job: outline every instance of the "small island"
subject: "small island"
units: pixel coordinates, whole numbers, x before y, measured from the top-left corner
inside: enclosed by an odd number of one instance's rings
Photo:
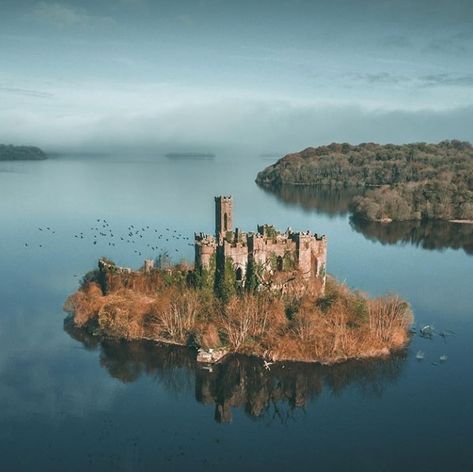
[[[0,161],[11,161],[34,160],[43,160],[47,159],[47,155],[40,148],[32,146],[20,146],[8,145],[0,144]]]
[[[417,143],[403,145],[367,143],[356,145],[333,143],[329,145],[306,149],[300,152],[287,155],[257,174],[256,182],[264,187],[273,188],[288,185],[357,189],[360,194],[352,198],[351,209],[355,216],[365,220],[382,222],[420,220],[445,220],[457,222],[473,222],[473,148],[470,143],[451,139],[437,144]]]
[[[147,260],[139,271],[121,267],[106,258],[100,259],[98,268],[85,275],[78,291],[69,297],[64,308],[70,314],[73,325],[97,336],[131,340],[150,340],[162,343],[182,345],[199,349],[197,361],[209,363],[217,362],[229,352],[262,357],[266,362],[285,361],[317,362],[323,364],[335,364],[349,359],[385,356],[406,346],[413,317],[408,303],[394,295],[371,299],[359,292],[350,289],[326,274],[327,237],[307,232],[278,232],[272,225],[261,225],[256,232],[245,233],[233,227],[233,202],[231,197],[216,197],[216,230],[214,236],[201,233],[195,234],[195,263],[171,265]]]

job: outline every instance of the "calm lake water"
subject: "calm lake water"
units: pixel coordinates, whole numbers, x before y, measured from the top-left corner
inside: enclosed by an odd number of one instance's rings
[[[415,471],[473,470],[473,372],[473,238],[471,225],[428,224],[368,225],[351,220],[347,209],[348,197],[342,193],[291,189],[272,193],[254,184],[255,174],[269,163],[255,156],[231,152],[212,161],[173,160],[166,158],[60,158],[43,162],[0,163],[0,469],[7,471],[45,470],[49,471],[240,470],[312,470]],[[352,362],[330,368],[312,365],[282,364],[264,370],[261,361],[234,356],[211,372],[199,369],[188,350],[160,347],[147,343],[116,343],[88,337],[65,324],[62,306],[67,296],[77,288],[81,276],[96,265],[97,259],[104,254],[122,265],[140,266],[143,260],[166,248],[175,260],[193,258],[193,231],[213,232],[213,196],[220,194],[234,195],[234,222],[247,231],[264,222],[327,234],[329,243],[328,270],[336,277],[373,295],[396,291],[411,302],[418,326],[431,323],[439,331],[452,329],[455,335],[425,339],[415,335],[406,351],[384,361]],[[120,239],[131,225],[145,229],[143,240],[131,245]],[[94,246],[94,230],[105,217],[115,236],[100,237]],[[415,360],[419,349],[425,352],[424,361]],[[443,353],[449,361],[438,363]],[[170,236],[158,240],[160,232]]]

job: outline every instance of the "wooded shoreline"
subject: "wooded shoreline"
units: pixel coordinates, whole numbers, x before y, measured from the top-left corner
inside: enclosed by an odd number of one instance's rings
[[[359,189],[361,194],[352,198],[351,210],[356,217],[371,221],[384,221],[444,220],[458,222],[467,222],[473,220],[473,148],[471,143],[453,140],[436,144],[418,143],[401,145],[366,143],[355,146],[346,143],[340,144],[334,143],[316,148],[308,148],[300,152],[287,155],[257,174],[256,182],[265,187],[271,188],[285,186],[326,186],[334,188]]]

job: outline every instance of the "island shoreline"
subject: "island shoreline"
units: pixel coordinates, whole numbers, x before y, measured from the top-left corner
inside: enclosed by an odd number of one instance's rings
[[[394,296],[371,299],[329,278],[327,290],[322,296],[305,293],[296,297],[265,290],[253,293],[239,292],[225,302],[217,298],[210,289],[188,286],[186,281],[193,268],[176,266],[171,268],[134,271],[102,264],[102,270],[87,275],[78,291],[69,297],[64,308],[75,328],[84,330],[94,336],[127,341],[146,341],[197,349],[202,363],[212,364],[231,354],[240,354],[255,357],[271,362],[298,362],[325,365],[339,364],[350,360],[386,357],[406,348],[410,340],[409,330],[413,319],[409,304]],[[219,357],[213,360],[212,352],[217,352]]]
[[[256,183],[267,189],[281,188],[285,186],[343,189],[361,192],[352,197],[350,209],[354,216],[370,221],[406,221],[439,220],[470,225],[473,220],[473,190],[471,176],[473,172],[473,147],[468,141],[446,140],[437,144],[415,143],[401,145],[369,143],[354,145],[346,143],[335,143],[288,154],[258,173]]]

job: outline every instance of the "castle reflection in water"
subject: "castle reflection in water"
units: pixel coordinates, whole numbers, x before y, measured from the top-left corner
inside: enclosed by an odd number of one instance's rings
[[[266,369],[261,359],[238,355],[228,356],[220,363],[213,366],[211,370],[205,369],[197,364],[195,352],[189,348],[161,345],[150,342],[123,342],[95,337],[80,329],[75,328],[66,319],[65,330],[88,349],[100,349],[100,365],[113,377],[124,383],[134,382],[144,375],[152,377],[169,393],[194,395],[197,401],[206,405],[214,405],[214,417],[217,422],[227,423],[233,420],[233,409],[240,409],[253,418],[263,418],[283,422],[293,418],[298,409],[310,407],[311,402],[325,390],[337,394],[349,386],[358,386],[364,395],[381,396],[385,386],[398,378],[407,359],[404,351],[384,359],[347,362],[333,366],[325,366],[301,363],[276,363]]]

